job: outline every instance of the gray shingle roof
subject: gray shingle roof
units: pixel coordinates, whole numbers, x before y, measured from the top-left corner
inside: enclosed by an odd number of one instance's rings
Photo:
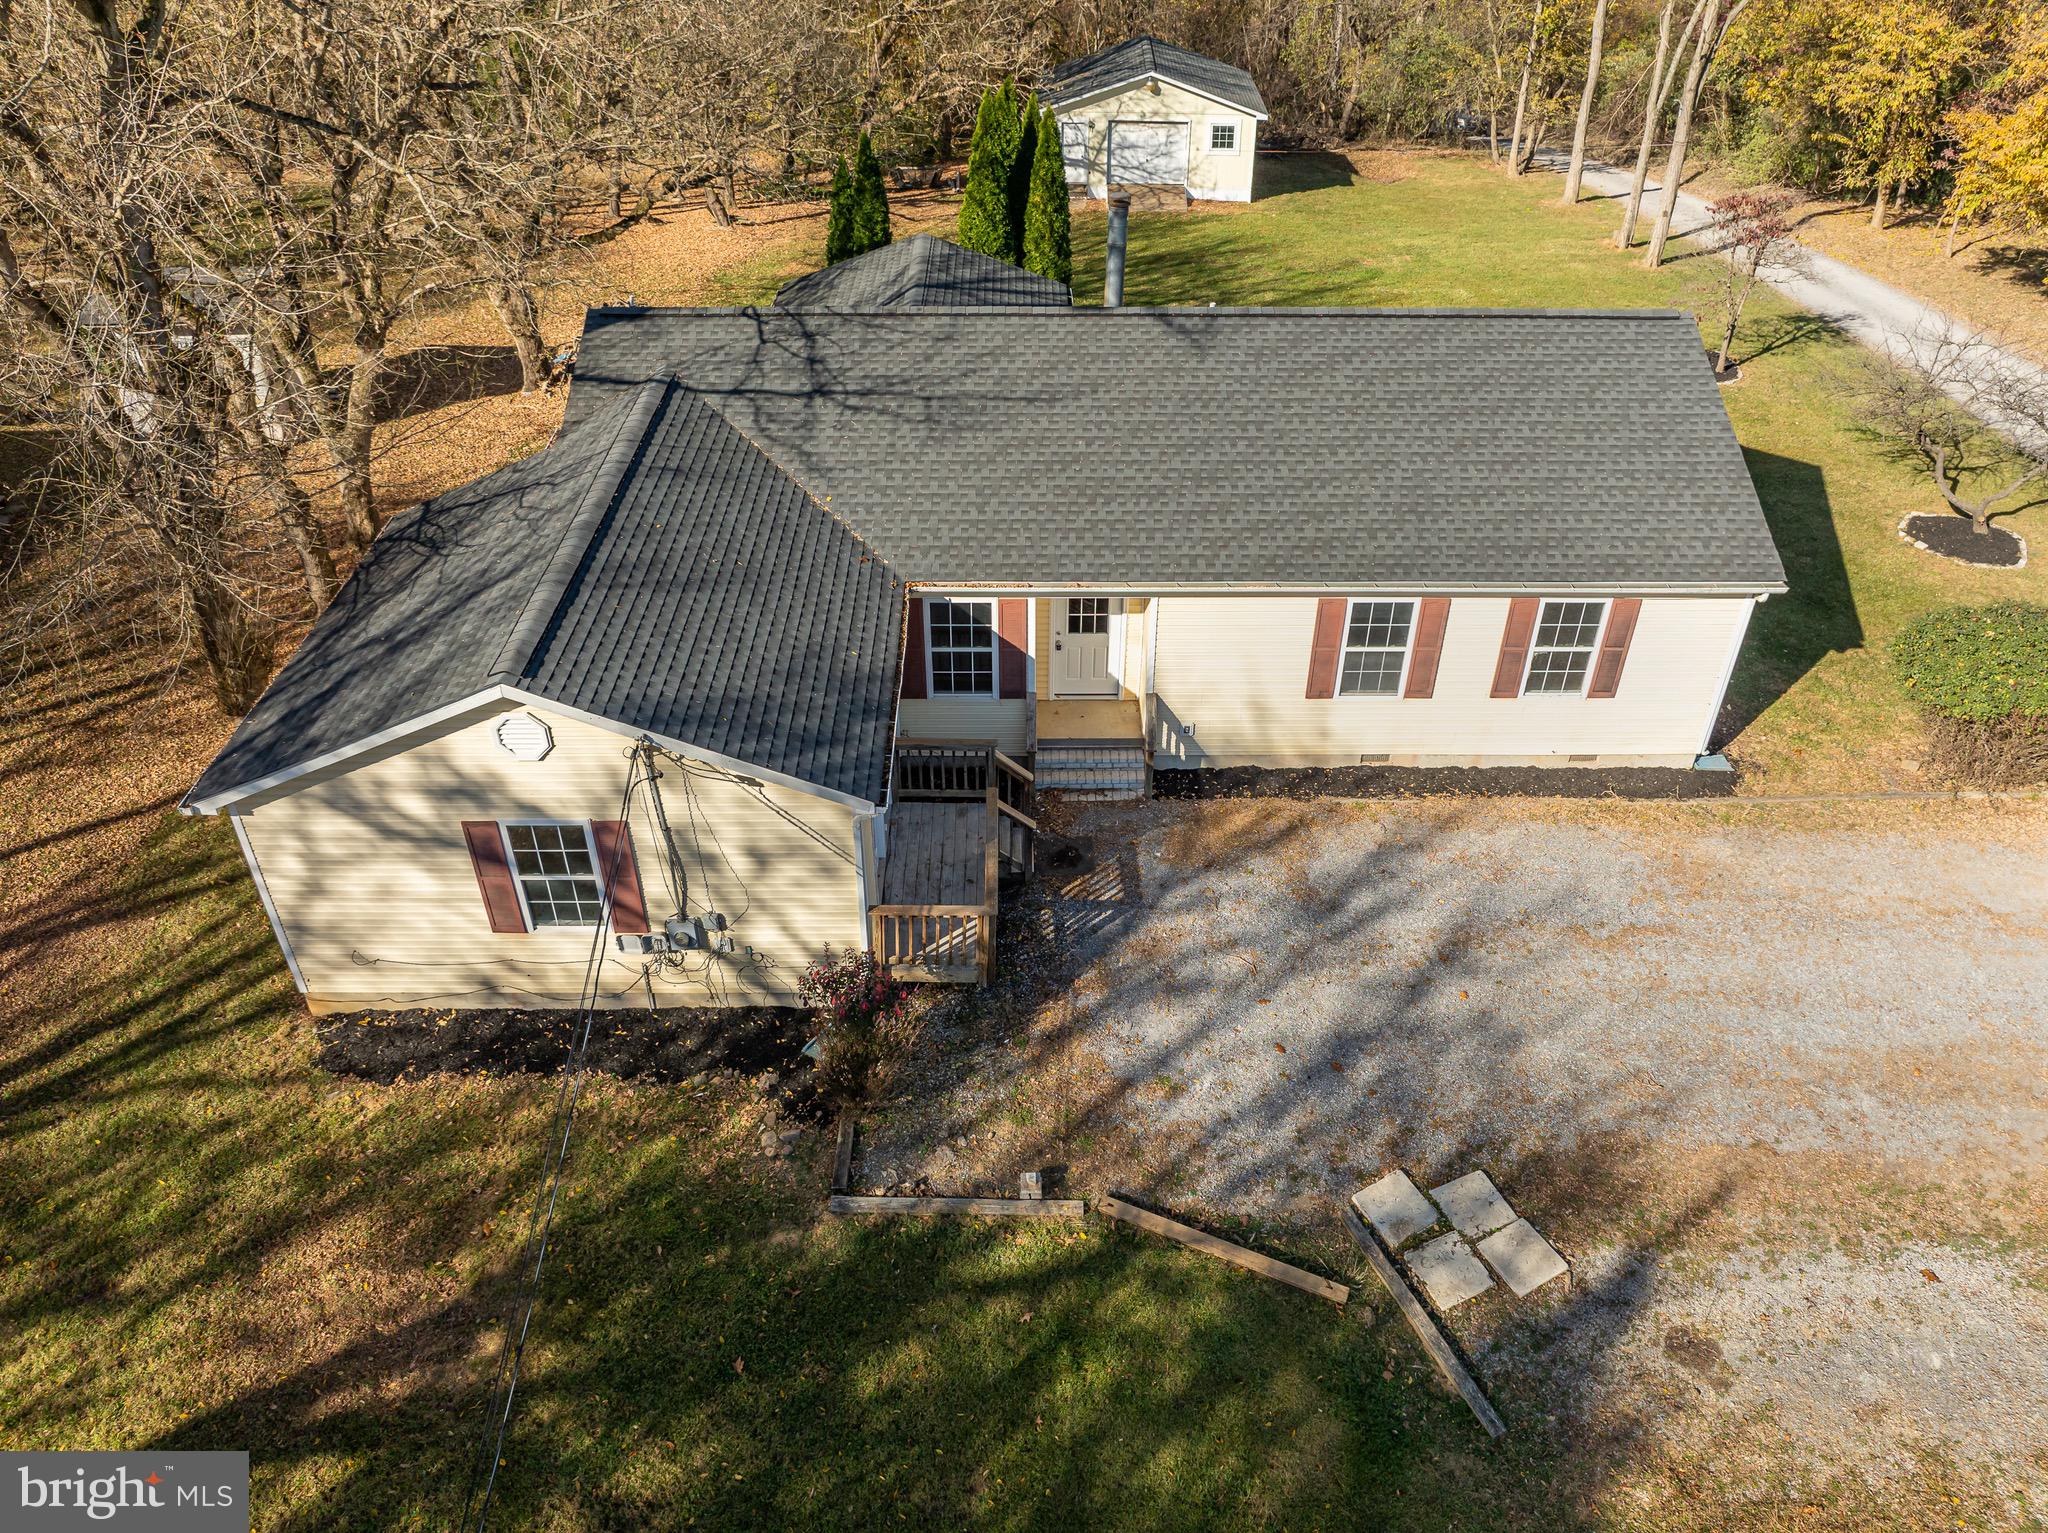
[[[701,400],[659,374],[575,417],[548,449],[395,518],[187,798],[194,805],[356,743],[499,684],[867,800],[881,796],[892,717],[902,592],[892,571]]]
[[[1084,58],[1063,64],[1051,72],[1038,95],[1043,104],[1056,108],[1085,99],[1114,86],[1152,76],[1171,81],[1265,117],[1268,111],[1255,82],[1246,70],[1147,35],[1131,39]]]
[[[588,315],[569,414],[597,411],[650,375],[670,370],[911,580],[926,582],[1270,583],[1316,587],[1600,584],[1635,589],[1781,586],[1781,566],[1691,317],[1671,311],[1109,310],[1089,307],[1045,310],[921,310],[871,314],[597,310]]]
[[[1063,306],[1072,302],[1068,286],[924,232],[792,280],[775,295],[775,307],[790,310],[834,310],[847,311],[950,306]]]

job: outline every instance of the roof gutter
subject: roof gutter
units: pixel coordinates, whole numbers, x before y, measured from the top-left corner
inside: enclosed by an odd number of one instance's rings
[[[941,596],[967,592],[979,596],[1053,597],[1080,592],[1127,597],[1147,597],[1171,595],[1256,598],[1265,597],[1443,593],[1484,596],[1605,596],[1619,594],[1674,596],[1760,597],[1787,593],[1786,582],[1686,583],[1626,581],[1594,582],[1330,582],[1310,584],[1203,582],[1110,582],[1020,583],[956,581],[909,583],[917,594]]]

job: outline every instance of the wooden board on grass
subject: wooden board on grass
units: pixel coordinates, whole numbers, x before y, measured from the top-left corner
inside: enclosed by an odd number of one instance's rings
[[[1394,1298],[1398,1308],[1416,1334],[1428,1356],[1449,1385],[1461,1395],[1490,1436],[1497,1439],[1507,1430],[1485,1395],[1435,1321],[1382,1248],[1377,1237],[1351,1209],[1344,1210],[1346,1228],[1365,1253],[1369,1263]]]
[[[954,1214],[1051,1219],[1077,1219],[1085,1216],[1085,1203],[1072,1199],[1043,1199],[1031,1200],[994,1198],[833,1195],[827,1205],[833,1214],[937,1215]]]
[[[1341,1306],[1348,1302],[1349,1288],[1193,1227],[1108,1196],[1101,1201],[1102,1211],[1111,1217],[1148,1231]]]

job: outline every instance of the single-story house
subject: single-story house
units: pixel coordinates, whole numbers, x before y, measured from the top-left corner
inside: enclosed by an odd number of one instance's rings
[[[396,518],[186,800],[187,811],[230,815],[294,976],[316,1011],[376,1005],[574,1005],[587,977],[604,1005],[787,1001],[821,949],[871,947],[898,973],[956,980],[986,975],[1002,874],[1028,867],[1038,792],[1142,795],[1156,766],[1400,764],[1691,765],[1708,742],[1754,606],[1785,587],[1783,571],[1690,316],[1663,312],[912,306],[890,309],[591,310],[562,430],[545,450]]]
[[[1247,202],[1251,199],[1258,125],[1269,117],[1254,79],[1244,69],[1144,35],[1054,69],[1039,91],[1039,101],[1052,109],[1060,126],[1068,183],[1100,199],[1113,186],[1165,186],[1181,188],[1192,199]]]

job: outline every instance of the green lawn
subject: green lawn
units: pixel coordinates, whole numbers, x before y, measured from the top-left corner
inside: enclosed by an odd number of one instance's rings
[[[1903,514],[1943,509],[1923,476],[1891,463],[1853,428],[1838,377],[1860,353],[1856,345],[1766,291],[1750,303],[1738,355],[1767,347],[1724,396],[1787,569],[1791,593],[1760,608],[1732,687],[1733,752],[1754,770],[1751,789],[1806,792],[1918,785],[1895,761],[1918,754],[1918,729],[1882,656],[1884,639],[1928,606],[2016,597],[2048,601],[2048,565],[2038,560],[2019,572],[1975,571],[1909,548],[1894,533]],[[1652,273],[1607,243],[1617,216],[1607,202],[1558,205],[1559,178],[1543,175],[1512,182],[1474,156],[1423,153],[1372,157],[1375,179],[1355,179],[1334,155],[1267,156],[1259,167],[1260,200],[1237,212],[1133,215],[1125,298],[1131,304],[1615,307],[1712,308],[1702,257],[1688,256]],[[1093,303],[1101,297],[1103,216],[1094,211],[1075,219],[1076,298]],[[2003,523],[2035,542],[2048,530],[2048,513],[2035,508]]]

